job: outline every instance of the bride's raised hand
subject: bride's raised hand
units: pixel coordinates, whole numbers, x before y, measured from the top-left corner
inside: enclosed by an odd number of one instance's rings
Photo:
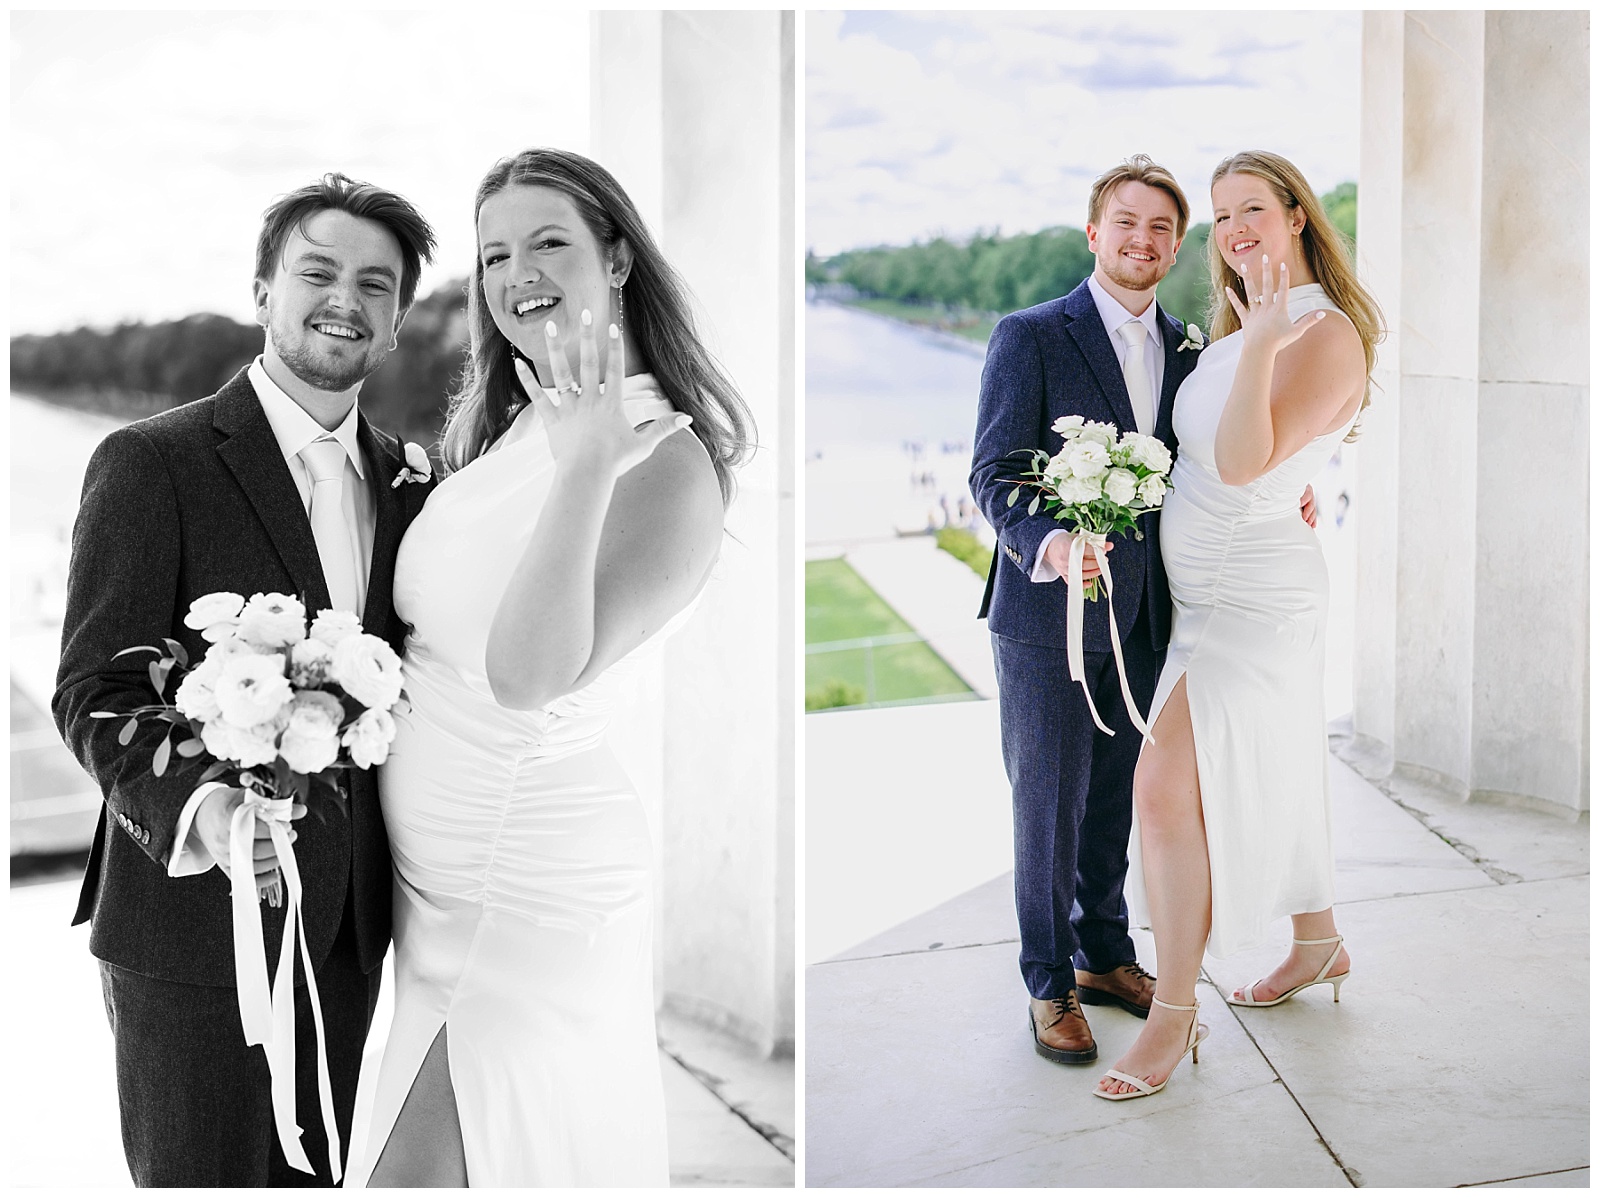
[[[1326,315],[1325,311],[1317,310],[1294,322],[1289,316],[1289,263],[1281,262],[1275,285],[1268,255],[1263,253],[1259,281],[1253,280],[1248,269],[1241,270],[1239,274],[1249,302],[1241,302],[1231,287],[1224,293],[1240,319],[1242,333],[1247,345],[1261,345],[1274,354],[1300,338],[1311,327]]]
[[[557,399],[553,401],[539,385],[531,370],[520,358],[515,361],[516,372],[545,426],[554,459],[579,469],[619,477],[646,459],[667,436],[691,423],[689,415],[678,413],[644,423],[635,429],[624,413],[622,397],[625,368],[623,342],[616,324],[609,325],[606,377],[612,384],[602,388],[595,332],[591,313],[586,309],[581,313],[579,375],[573,379],[570,362],[558,342],[558,329],[553,321],[547,322],[544,335]]]

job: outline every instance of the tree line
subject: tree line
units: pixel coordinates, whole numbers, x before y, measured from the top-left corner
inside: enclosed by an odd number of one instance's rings
[[[147,415],[214,393],[261,352],[264,335],[262,328],[213,314],[199,314],[172,321],[124,323],[105,331],[84,327],[58,334],[17,336],[10,339],[11,385],[45,399],[128,418]],[[362,410],[376,426],[431,447],[441,429],[450,393],[463,368],[466,346],[465,280],[453,280],[415,302],[401,330],[396,349],[361,388]]]
[[[906,246],[883,246],[849,251],[824,259],[808,253],[806,261],[807,283],[844,283],[861,295],[1003,315],[1068,293],[1093,271],[1094,262],[1082,227],[1056,227],[1004,237],[997,230],[960,241],[940,237]],[[1158,287],[1157,298],[1164,308],[1183,321],[1205,325],[1210,293],[1208,262],[1210,223],[1193,224],[1179,250],[1177,263]],[[1347,181],[1320,199],[1335,226],[1354,244],[1356,219],[1356,184]]]

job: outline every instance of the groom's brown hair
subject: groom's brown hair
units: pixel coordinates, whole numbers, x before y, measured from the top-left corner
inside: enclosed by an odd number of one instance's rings
[[[1189,205],[1180,185],[1170,171],[1154,162],[1147,155],[1137,154],[1105,172],[1092,185],[1089,198],[1089,224],[1100,225],[1106,196],[1112,193],[1125,182],[1137,182],[1166,191],[1172,196],[1178,211],[1178,223],[1175,231],[1177,241],[1181,243],[1189,221]]]

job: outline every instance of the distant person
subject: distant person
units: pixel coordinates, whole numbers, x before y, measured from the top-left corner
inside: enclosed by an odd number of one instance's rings
[[[1140,154],[1100,175],[1090,190],[1086,233],[1095,264],[1092,275],[1068,295],[1004,317],[993,330],[983,371],[970,486],[976,502],[997,534],[996,553],[979,615],[988,617],[1000,696],[1002,751],[1013,797],[1016,890],[1022,977],[1030,995],[1028,1024],[1038,1054],[1068,1065],[1094,1062],[1099,1052],[1081,1004],[1114,1006],[1142,1019],[1150,1013],[1156,980],[1137,962],[1123,892],[1132,815],[1132,784],[1141,742],[1122,701],[1104,601],[1086,605],[1083,641],[1090,688],[1116,736],[1099,733],[1081,689],[1068,683],[1066,586],[1070,536],[1056,519],[1007,502],[1020,468],[1017,449],[1061,447],[1052,423],[1070,414],[1158,437],[1173,449],[1172,398],[1197,361],[1198,350],[1180,349],[1185,329],[1155,302],[1156,286],[1173,266],[1190,217],[1187,200],[1172,173]],[[1160,672],[1171,621],[1171,604],[1161,557],[1159,512],[1141,518],[1143,540],[1113,535],[1108,545],[1121,645],[1132,693],[1141,711],[1148,707]],[[1091,557],[1081,567],[1085,581],[1100,573]]]
[[[1327,465],[1365,408],[1381,319],[1377,306],[1358,282],[1346,247],[1301,172],[1276,153],[1244,152],[1223,160],[1212,174],[1212,341],[1177,395],[1173,420],[1179,450],[1163,515],[1161,547],[1175,607],[1170,647],[1150,711],[1153,740],[1144,747],[1134,784],[1144,885],[1162,973],[1156,1007],[1134,1044],[1098,1084],[1101,1097],[1127,1100],[1155,1093],[1203,1036],[1195,993],[1203,951],[1221,957],[1262,942],[1273,920],[1290,915],[1294,939],[1287,958],[1267,977],[1232,992],[1230,1004],[1255,1007],[1275,1006],[1312,985],[1331,984],[1335,1002],[1352,966],[1331,911],[1334,894],[1324,684],[1328,576],[1318,539],[1295,514],[1306,502],[1301,489]]]
[[[129,425],[106,436],[89,463],[74,533],[54,715],[61,734],[105,794],[74,923],[88,920],[113,1036],[123,1142],[133,1180],[140,1186],[331,1185],[306,987],[295,989],[295,1106],[315,1180],[289,1166],[277,1141],[265,1054],[244,1041],[236,987],[228,864],[229,824],[244,791],[198,780],[207,759],[174,757],[163,778],[151,775],[152,757],[168,726],[145,722],[127,745],[119,743],[121,721],[92,719],[95,710],[127,711],[153,701],[145,656],[114,657],[122,649],[174,639],[198,662],[209,644],[183,621],[193,600],[213,591],[298,593],[310,612],[332,607],[360,613],[364,629],[399,648],[405,631],[390,602],[396,551],[429,491],[426,482],[392,486],[407,464],[397,440],[371,426],[356,405],[361,387],[392,349],[435,241],[431,227],[405,199],[379,187],[331,174],[272,203],[257,240],[254,292],[264,351],[213,395]],[[339,1144],[348,1145],[358,1072],[390,935],[390,857],[373,774],[351,771],[347,806],[295,824],[306,932],[315,957]],[[277,961],[286,908],[263,906],[267,957]],[[254,871],[263,879],[278,866],[264,820],[258,826]]]
[[[353,1145],[350,1186],[666,1186],[669,1174],[653,985],[653,853],[643,805],[605,740],[611,712],[648,653],[685,620],[716,566],[736,473],[755,441],[748,408],[696,333],[685,288],[616,179],[597,163],[573,153],[535,148],[496,163],[479,185],[474,205],[477,253],[468,295],[469,360],[442,437],[449,473],[406,536],[395,571],[395,608],[410,626],[404,665],[411,710],[382,769],[382,801],[395,858],[395,1018],[371,1091],[370,1121]]]

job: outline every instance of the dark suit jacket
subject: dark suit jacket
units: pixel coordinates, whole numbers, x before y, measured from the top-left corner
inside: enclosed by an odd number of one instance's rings
[[[90,949],[98,958],[142,975],[188,984],[234,985],[229,882],[219,869],[174,879],[165,873],[177,820],[209,758],[172,759],[164,778],[151,775],[151,759],[166,726],[148,721],[126,748],[116,742],[122,721],[90,719],[95,710],[125,711],[154,700],[146,653],[112,660],[120,649],[175,639],[197,663],[209,646],[182,622],[193,599],[212,591],[296,593],[312,613],[331,605],[309,521],[270,424],[244,370],[215,395],[118,429],[101,442],[90,462],[74,532],[62,650],[52,711],[64,739],[105,794],[105,812],[93,842],[74,923],[92,918]],[[330,805],[297,821],[296,855],[304,887],[303,910],[314,963],[328,954],[352,886],[357,948],[363,969],[380,965],[389,940],[391,865],[372,772],[350,772],[348,817]],[[391,597],[396,552],[402,535],[427,495],[426,483],[391,484],[404,463],[397,442],[359,418],[358,431],[377,513],[363,625],[400,650],[406,630],[393,611]],[[285,912],[263,904],[269,969],[275,968]]]
[[[976,501],[997,534],[997,550],[980,614],[987,617],[991,631],[1021,642],[1059,649],[1066,647],[1066,586],[1033,584],[1029,579],[1040,544],[1051,529],[1069,527],[1043,512],[1028,516],[1028,491],[1010,508],[1006,502],[1028,461],[1015,453],[1038,448],[1055,453],[1064,442],[1050,427],[1060,416],[1079,415],[1090,421],[1113,423],[1125,431],[1136,427],[1120,366],[1086,280],[1068,295],[1004,317],[992,333],[983,371],[970,486]],[[1118,629],[1125,639],[1136,620],[1141,599],[1148,605],[1153,648],[1165,648],[1170,630],[1170,600],[1159,544],[1159,512],[1141,518],[1142,542],[1130,536],[1112,536],[1116,548],[1109,556]],[[1158,308],[1164,355],[1163,382],[1153,433],[1176,452],[1172,423],[1173,396],[1198,359],[1198,350],[1177,351],[1186,334],[1182,326]],[[1111,652],[1107,605],[1103,599],[1085,605],[1084,648],[1090,652]]]

